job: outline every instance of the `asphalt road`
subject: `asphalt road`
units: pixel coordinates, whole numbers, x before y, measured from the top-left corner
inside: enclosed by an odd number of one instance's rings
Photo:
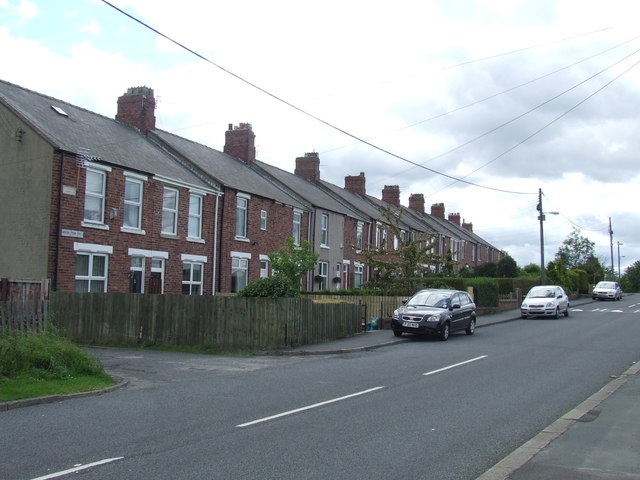
[[[59,473],[98,463],[81,471],[83,479],[382,479],[393,478],[474,479],[525,441],[606,384],[640,358],[640,295],[631,295],[618,302],[595,302],[573,310],[568,318],[519,320],[479,329],[474,336],[453,335],[448,342],[419,339],[372,351],[326,356],[208,356],[93,348],[111,373],[129,378],[130,386],[108,394],[0,412],[0,479],[12,480],[58,478]]]

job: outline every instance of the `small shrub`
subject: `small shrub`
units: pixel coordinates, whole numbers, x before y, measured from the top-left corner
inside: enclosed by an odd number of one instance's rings
[[[90,356],[54,331],[49,331],[30,333],[7,329],[1,329],[0,334],[0,378],[10,378],[29,377],[37,379],[62,379],[80,375],[106,376],[102,366],[98,359]]]
[[[260,278],[251,282],[243,289],[238,294],[238,296],[249,297],[265,297],[269,298],[292,297],[300,297],[299,289],[293,288],[289,280],[283,276],[279,275],[273,275],[275,276]]]

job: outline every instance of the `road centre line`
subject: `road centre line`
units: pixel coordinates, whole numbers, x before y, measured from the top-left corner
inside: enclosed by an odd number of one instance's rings
[[[77,473],[81,471],[86,470],[91,468],[120,460],[121,460],[125,457],[117,457],[113,458],[105,459],[84,465],[80,465],[70,469],[46,475],[31,479],[32,480],[47,480],[57,478],[73,473]]]
[[[242,428],[246,427],[291,415],[312,409],[360,396],[385,388],[384,386],[379,386],[359,392],[333,399],[307,406],[284,412],[245,423],[236,425],[237,428]]]
[[[478,357],[458,363],[445,367],[425,373],[424,372],[423,376],[427,376],[439,373],[448,370],[467,364],[486,358],[487,358],[488,355],[483,355]]]

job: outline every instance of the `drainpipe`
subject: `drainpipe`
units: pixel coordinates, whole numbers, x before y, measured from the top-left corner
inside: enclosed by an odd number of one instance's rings
[[[216,195],[215,205],[214,228],[213,236],[212,267],[212,296],[215,296],[216,292],[217,261],[217,253],[218,231],[218,223],[219,201],[220,195]]]
[[[57,285],[59,262],[59,258],[61,227],[61,209],[63,190],[64,159],[64,153],[60,150],[60,170],[58,190],[57,212],[56,225],[55,252],[54,257],[54,266],[52,278],[53,290],[57,292]]]

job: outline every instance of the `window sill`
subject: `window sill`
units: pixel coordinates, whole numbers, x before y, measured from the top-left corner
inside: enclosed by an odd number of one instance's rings
[[[162,238],[173,239],[178,240],[180,239],[179,235],[172,234],[168,233],[161,233],[160,236]]]
[[[143,230],[130,227],[124,227],[124,226],[120,228],[120,230],[121,232],[134,234],[142,235],[146,235],[146,232]]]
[[[81,226],[89,228],[91,228],[103,230],[109,230],[110,228],[109,226],[102,223],[94,223],[83,221],[82,220],[81,225]]]
[[[186,241],[196,243],[204,244],[205,242],[205,240],[201,238],[192,237],[188,237],[187,236]]]
[[[320,248],[329,250],[331,247],[328,245],[322,244],[321,243]]]
[[[236,236],[235,239],[237,241],[245,242],[249,243],[250,241],[250,239],[246,237],[244,237]]]

